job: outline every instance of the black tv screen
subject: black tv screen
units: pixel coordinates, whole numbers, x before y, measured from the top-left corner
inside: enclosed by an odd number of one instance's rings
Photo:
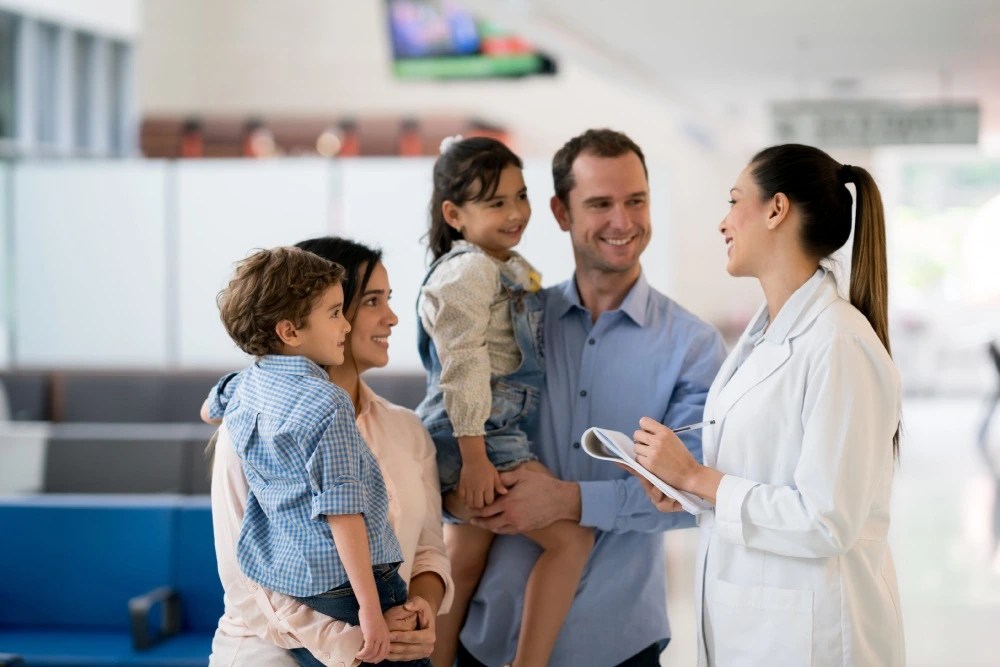
[[[551,74],[555,72],[555,65],[551,58],[537,51],[523,39],[488,22],[479,21],[459,4],[450,0],[385,0],[392,46],[394,73],[401,78],[481,78],[523,76],[535,74]]]

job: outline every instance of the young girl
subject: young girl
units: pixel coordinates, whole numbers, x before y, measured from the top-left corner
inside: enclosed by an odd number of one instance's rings
[[[469,508],[480,509],[507,492],[498,473],[523,466],[546,471],[533,454],[527,434],[533,432],[542,381],[540,277],[526,260],[512,250],[520,240],[531,214],[520,159],[503,144],[490,138],[445,141],[435,166],[429,244],[434,258],[418,298],[420,355],[429,374],[427,395],[417,410],[436,445],[442,492]],[[514,666],[535,666],[547,664],[593,545],[593,531],[566,520],[527,534],[544,549],[528,580]],[[432,658],[435,665],[452,665],[466,608],[485,566],[493,534],[471,524],[447,524],[444,537],[452,564],[456,594],[451,613],[439,619],[436,647]]]

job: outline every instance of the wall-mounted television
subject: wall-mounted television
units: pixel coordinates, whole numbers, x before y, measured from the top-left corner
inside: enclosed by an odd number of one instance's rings
[[[451,0],[385,0],[392,47],[394,73],[401,78],[421,78],[425,79],[514,77],[541,74],[555,74],[556,68],[553,60],[516,35],[491,23],[479,20],[458,3]]]

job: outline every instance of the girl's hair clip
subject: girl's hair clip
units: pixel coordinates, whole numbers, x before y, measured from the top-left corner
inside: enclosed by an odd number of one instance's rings
[[[465,138],[459,134],[443,138],[439,147],[439,151],[442,155],[446,153],[456,144]]]

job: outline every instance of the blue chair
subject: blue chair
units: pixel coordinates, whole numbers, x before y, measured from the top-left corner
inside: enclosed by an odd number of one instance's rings
[[[0,499],[0,534],[7,536],[0,555],[0,652],[22,657],[26,667],[136,665],[155,667],[206,666],[214,627],[222,611],[222,596],[215,563],[210,507],[207,497],[70,495],[41,495]]]

